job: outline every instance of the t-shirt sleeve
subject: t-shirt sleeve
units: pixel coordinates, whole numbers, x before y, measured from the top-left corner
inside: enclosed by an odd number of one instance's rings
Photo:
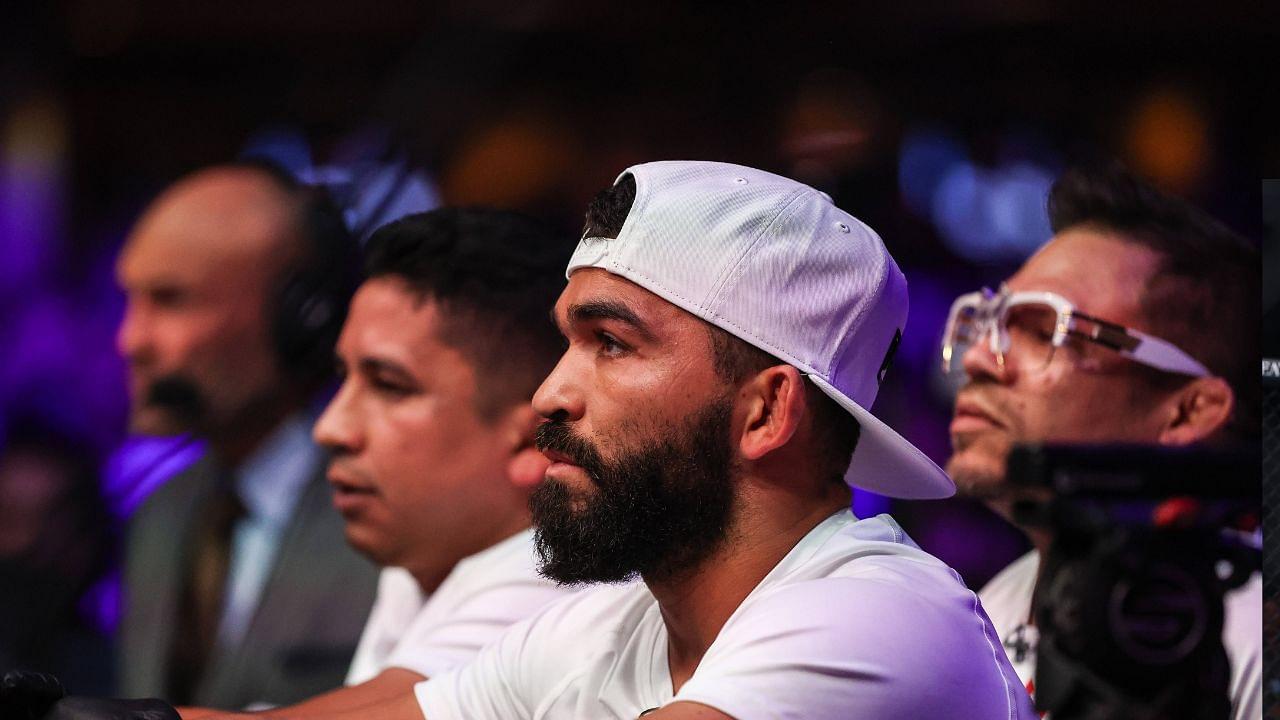
[[[563,717],[611,717],[583,707],[597,708],[602,687],[614,688],[613,679],[592,674],[613,666],[619,642],[619,626],[629,627],[647,612],[651,597],[634,584],[600,587],[570,595],[553,602],[536,615],[509,628],[496,642],[482,649],[472,663],[415,685],[415,695],[427,720],[515,720],[535,718],[554,720]]]
[[[347,685],[360,684],[375,677],[386,665],[386,661],[421,610],[423,602],[422,595],[411,575],[403,568],[389,567],[382,570],[379,576],[377,594],[372,610],[363,630],[345,681]]]
[[[552,601],[564,595],[566,591],[537,576],[512,573],[494,582],[472,587],[447,597],[433,598],[429,606],[416,618],[388,658],[386,666],[408,669],[430,678],[469,663],[483,647],[494,641],[514,624],[535,614]]]
[[[792,584],[746,603],[726,625],[690,680],[678,692],[672,702],[695,701],[715,708],[739,720],[831,717],[850,718],[933,717],[986,719],[1031,717],[1029,700],[1010,669],[973,595],[956,583],[939,597],[927,597],[928,586],[917,593],[900,585],[870,579],[842,577]]]
[[[525,654],[536,632],[529,621],[524,621],[507,629],[496,642],[483,648],[472,662],[460,668],[434,676],[414,686],[414,692],[424,716],[429,720],[510,720],[530,717],[531,713],[524,700],[528,696],[522,671],[538,666],[535,659]]]

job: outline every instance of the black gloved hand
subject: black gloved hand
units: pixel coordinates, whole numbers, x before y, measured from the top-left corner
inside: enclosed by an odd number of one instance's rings
[[[72,696],[58,700],[41,720],[181,720],[176,710],[166,702],[156,699],[113,699]]]
[[[56,702],[65,696],[65,692],[57,678],[49,674],[23,670],[12,670],[5,673],[0,682],[0,718],[18,720],[40,720]]]

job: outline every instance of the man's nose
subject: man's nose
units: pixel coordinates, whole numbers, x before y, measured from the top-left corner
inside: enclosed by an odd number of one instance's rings
[[[353,396],[354,392],[350,380],[346,380],[340,387],[316,422],[312,434],[316,443],[334,452],[358,452],[362,444],[362,439]]]
[[[988,327],[980,331],[971,343],[964,349],[960,359],[965,375],[971,380],[981,378],[998,380],[1006,377],[1009,369],[1004,352],[1000,348],[998,330],[994,327]],[[993,350],[993,344],[997,349]]]
[[[576,368],[568,351],[540,386],[533,396],[533,409],[545,418],[557,417],[569,421],[580,419],[583,415],[585,410],[584,396],[580,388],[581,382],[580,369]]]
[[[128,301],[124,313],[116,333],[115,342],[118,353],[127,360],[134,361],[143,356],[150,343],[149,323],[146,317],[146,313],[135,301]]]

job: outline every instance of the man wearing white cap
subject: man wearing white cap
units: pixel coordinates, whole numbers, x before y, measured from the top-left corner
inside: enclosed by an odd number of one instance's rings
[[[363,709],[367,716],[449,718],[809,718],[1032,718],[1030,704],[976,598],[945,565],[917,548],[888,515],[858,521],[849,513],[850,484],[903,498],[939,498],[953,493],[952,482],[922,454],[868,412],[906,319],[906,282],[876,234],[811,188],[758,170],[716,163],[668,162],[634,166],[594,202],[555,314],[569,348],[533,399],[544,419],[537,442],[552,463],[532,503],[543,572],[564,583],[612,583],[553,605],[534,619],[517,625],[467,667],[417,685],[414,698]]]

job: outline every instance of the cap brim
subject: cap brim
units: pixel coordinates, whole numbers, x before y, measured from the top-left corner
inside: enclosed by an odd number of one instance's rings
[[[915,446],[868,411],[853,401],[816,374],[808,374],[809,379],[842,407],[853,415],[860,425],[860,434],[845,481],[851,486],[891,497],[905,499],[940,499],[955,495],[955,484],[947,474]]]

